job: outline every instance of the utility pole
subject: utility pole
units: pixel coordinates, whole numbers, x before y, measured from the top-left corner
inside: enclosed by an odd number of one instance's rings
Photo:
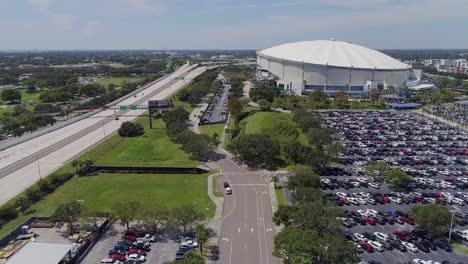
[[[42,179],[41,171],[40,166],[39,157],[37,157],[37,162],[38,172],[40,180]]]
[[[449,231],[448,240],[448,244],[450,244],[452,230],[453,228],[454,213],[453,211],[449,211],[451,212],[451,221]]]

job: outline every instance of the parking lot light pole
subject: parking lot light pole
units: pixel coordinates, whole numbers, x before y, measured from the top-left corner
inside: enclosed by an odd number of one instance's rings
[[[40,180],[42,179],[41,171],[40,166],[39,157],[37,157],[37,162],[38,172]]]
[[[453,223],[454,219],[455,211],[450,211],[451,215],[451,221],[449,230],[448,239],[448,244],[450,244],[452,230],[453,228]]]
[[[207,212],[209,209],[210,208],[205,208],[205,222],[207,219]]]

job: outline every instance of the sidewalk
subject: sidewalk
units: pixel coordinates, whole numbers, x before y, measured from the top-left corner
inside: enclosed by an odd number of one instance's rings
[[[206,98],[203,98],[201,103],[197,105],[197,106],[192,112],[189,117],[190,125],[189,129],[190,128],[194,133],[200,134],[199,125],[198,125],[200,121],[200,117],[204,111],[208,108],[208,102],[207,104],[208,98],[204,97]]]

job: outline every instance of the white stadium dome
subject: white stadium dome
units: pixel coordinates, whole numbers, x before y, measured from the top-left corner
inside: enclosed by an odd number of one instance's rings
[[[322,89],[328,92],[345,91],[351,93],[361,93],[371,88],[393,86],[398,87],[404,85],[412,72],[412,67],[378,51],[351,43],[332,40],[319,40],[315,41],[305,41],[280,45],[257,52],[257,62],[260,68],[269,72],[277,78],[278,85],[297,94]]]

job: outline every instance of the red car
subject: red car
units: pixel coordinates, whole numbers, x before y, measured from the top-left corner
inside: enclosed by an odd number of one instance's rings
[[[392,232],[394,233],[392,234],[394,234],[401,240],[406,242],[410,242],[411,240],[411,238],[407,236],[406,235],[405,233],[401,231],[396,230]]]
[[[142,233],[141,231],[134,229],[129,230],[125,231],[124,235],[134,236],[135,237],[139,237]]]
[[[415,225],[415,223],[414,219],[410,217],[400,216],[400,219],[401,221],[410,225]]]
[[[361,247],[361,248],[369,253],[373,253],[374,251],[373,247],[369,244],[365,242],[362,241],[357,244]]]
[[[364,217],[365,222],[370,225],[376,225],[376,221],[375,219],[366,217],[365,219]]]
[[[341,206],[346,205],[350,205],[350,203],[347,199],[343,198],[342,197],[339,201],[339,205]]]
[[[122,236],[123,241],[124,240],[128,240],[134,242],[137,240],[137,237],[132,235],[126,235]]]
[[[390,203],[391,201],[389,197],[387,196],[383,196],[382,198],[385,203]]]
[[[126,256],[118,254],[113,254],[108,257],[114,260],[123,261],[127,260],[126,259]]]
[[[130,250],[129,248],[128,255],[132,254],[136,254],[145,256],[148,254],[144,251],[136,248],[131,248]]]

